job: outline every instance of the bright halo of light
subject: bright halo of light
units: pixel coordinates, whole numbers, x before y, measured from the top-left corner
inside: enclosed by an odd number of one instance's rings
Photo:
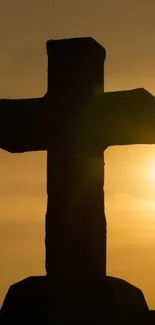
[[[144,176],[145,180],[147,180],[150,184],[150,185],[155,187],[155,154],[150,154],[144,159],[143,166],[143,170],[142,172]]]

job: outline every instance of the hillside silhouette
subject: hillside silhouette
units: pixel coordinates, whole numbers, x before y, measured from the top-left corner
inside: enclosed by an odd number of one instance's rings
[[[141,290],[123,280],[108,276],[106,272],[106,218],[104,208],[104,196],[103,192],[104,176],[104,160],[103,153],[108,146],[147,143],[155,143],[155,101],[153,96],[144,89],[140,89],[108,93],[104,93],[104,63],[106,56],[106,50],[92,38],[76,38],[63,40],[51,40],[47,42],[48,66],[48,89],[46,94],[43,98],[23,99],[1,99],[0,104],[1,121],[0,132],[0,147],[10,152],[20,152],[42,150],[47,150],[47,203],[45,240],[46,250],[46,276],[32,277],[23,280],[11,286],[5,298],[1,311],[1,324],[12,322],[50,321],[54,324],[61,324],[71,322],[93,321],[96,323],[107,318],[109,325],[113,320],[119,324],[132,324],[136,319],[139,324],[148,323],[153,315],[149,310]],[[102,159],[102,163],[99,167],[93,163],[96,158]]]

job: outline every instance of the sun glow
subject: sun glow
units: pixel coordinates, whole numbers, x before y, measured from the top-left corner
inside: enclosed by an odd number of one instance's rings
[[[146,181],[148,181],[151,187],[155,187],[155,154],[149,153],[151,154],[148,154],[144,160],[143,165],[143,175]]]

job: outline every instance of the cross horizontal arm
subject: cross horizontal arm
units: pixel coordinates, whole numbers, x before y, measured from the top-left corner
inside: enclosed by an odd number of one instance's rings
[[[106,147],[116,145],[143,144],[155,144],[155,98],[148,92],[144,88],[124,91],[110,92],[105,93],[93,101],[83,109],[76,124],[77,128],[77,140],[79,145],[84,148],[87,152],[91,150],[93,155],[101,153]],[[49,104],[46,96],[42,98],[26,99],[4,99],[0,100],[0,147],[10,152],[20,152],[42,150],[47,150],[47,124],[48,118],[47,114]]]
[[[44,104],[44,96],[43,98],[21,99],[4,99],[0,100],[0,148],[1,148],[10,152],[20,152],[42,150],[47,150],[47,139],[45,123],[46,123],[46,108]]]
[[[96,100],[87,106],[80,117],[77,133],[79,139],[80,139],[84,149],[89,147],[93,154],[99,155],[107,146],[138,144],[155,144],[155,97],[144,89],[135,89],[132,90],[109,92],[103,94]]]

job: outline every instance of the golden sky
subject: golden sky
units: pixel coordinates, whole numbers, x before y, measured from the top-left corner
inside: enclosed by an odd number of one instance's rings
[[[29,0],[25,1],[13,0],[0,0],[0,37],[1,41],[0,60],[0,98],[21,98],[41,96],[45,94],[47,86],[47,69],[46,40],[59,38],[83,36],[92,36],[107,49],[107,58],[105,64],[105,91],[143,87],[155,95],[155,45],[154,38],[155,22],[154,18],[155,4],[153,0],[144,1],[134,0],[127,1],[123,0],[112,1],[108,0],[78,0],[68,0],[64,1],[56,0]],[[142,289],[150,308],[155,308],[154,286],[155,264],[155,175],[155,146],[142,146],[133,146],[111,147],[105,151],[106,173],[105,185],[106,205],[106,211],[108,226],[108,259],[107,268],[108,274],[124,278]],[[46,207],[46,152],[20,154],[9,154],[1,149],[0,154],[0,259],[1,263],[0,274],[0,305],[10,284],[30,275],[44,274],[44,223]]]

